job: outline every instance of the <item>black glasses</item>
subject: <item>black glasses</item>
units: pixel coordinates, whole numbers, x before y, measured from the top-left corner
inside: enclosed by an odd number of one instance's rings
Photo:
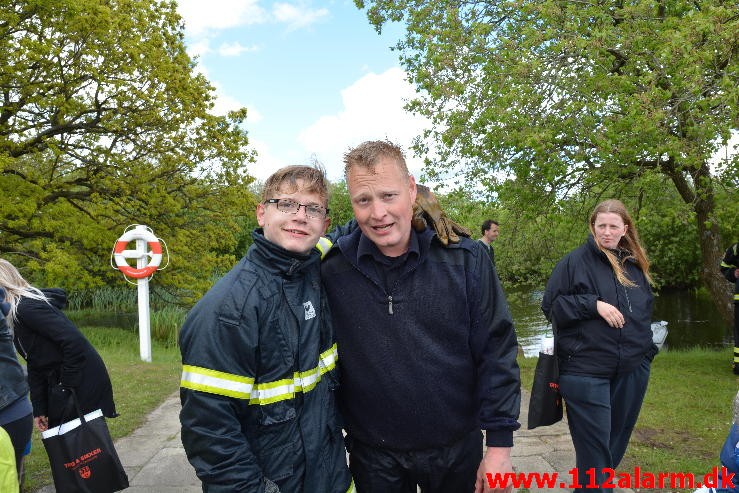
[[[284,213],[288,213],[297,214],[301,206],[304,207],[307,216],[313,218],[324,219],[329,212],[329,209],[318,205],[310,204],[302,204],[290,199],[276,199],[268,199],[264,201],[265,204],[269,203],[276,204],[278,210]]]

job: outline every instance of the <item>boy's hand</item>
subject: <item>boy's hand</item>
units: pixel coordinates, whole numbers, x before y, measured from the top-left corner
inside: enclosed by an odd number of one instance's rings
[[[471,233],[468,229],[456,223],[447,216],[441,208],[436,198],[429,188],[423,185],[417,184],[417,194],[413,209],[413,214],[412,225],[416,231],[423,231],[429,226],[433,228],[443,245],[448,245],[448,243],[457,243],[460,241],[459,236],[471,237]]]

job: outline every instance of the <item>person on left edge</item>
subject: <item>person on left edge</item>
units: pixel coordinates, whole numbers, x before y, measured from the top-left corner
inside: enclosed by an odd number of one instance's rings
[[[559,390],[564,400],[580,478],[594,477],[597,488],[576,489],[583,492],[610,492],[604,484],[604,468],[615,469],[622,460],[639,414],[649,379],[651,362],[658,350],[653,341],[651,322],[653,303],[649,263],[634,223],[622,202],[611,198],[598,204],[591,214],[589,224],[590,235],[585,243],[567,255],[557,263],[547,284],[541,308],[556,330],[556,351],[559,361]]]
[[[8,434],[14,455],[15,472],[16,478],[15,483],[18,484],[20,477],[20,472],[24,449],[31,438],[33,427],[33,417],[31,404],[28,396],[29,390],[23,369],[18,361],[13,342],[13,335],[7,323],[6,316],[9,312],[10,305],[4,301],[5,295],[4,291],[0,288],[0,427]],[[0,485],[5,484],[0,480]]]
[[[181,404],[182,441],[189,460],[201,480],[204,493],[343,493],[355,490],[347,465],[343,438],[335,407],[337,351],[326,300],[320,284],[320,253],[315,247],[328,225],[328,184],[321,169],[307,166],[292,166],[280,169],[267,179],[256,212],[259,227],[252,234],[254,242],[240,262],[213,286],[191,310],[179,334],[182,357]]]
[[[727,249],[720,265],[720,269],[727,281],[733,283],[735,288],[733,300],[734,308],[734,342],[733,373],[739,376],[739,243],[735,243]]]
[[[40,290],[30,285],[10,262],[0,258],[0,286],[6,291],[6,300],[10,306],[7,320],[14,333],[14,340],[17,351],[27,362],[28,378],[35,425],[39,431],[45,431],[77,416],[70,390],[74,390],[82,412],[87,413],[100,409],[106,418],[117,417],[111,382],[104,362],[93,346],[61,310],[66,306],[66,292],[58,288]]]
[[[505,297],[492,265],[480,242],[463,237],[445,246],[435,227],[417,233],[413,228],[413,209],[418,193],[414,178],[410,175],[401,149],[389,141],[368,141],[345,154],[345,173],[353,210],[359,229],[338,239],[323,261],[321,272],[331,309],[341,360],[340,408],[346,424],[350,466],[358,491],[365,493],[411,493],[419,486],[424,493],[491,492],[486,474],[513,472],[510,455],[514,432],[519,426],[520,385],[516,337]],[[483,456],[482,429],[486,430],[487,450]]]

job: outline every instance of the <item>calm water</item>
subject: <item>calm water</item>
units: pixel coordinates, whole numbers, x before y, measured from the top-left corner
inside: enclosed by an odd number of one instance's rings
[[[709,347],[733,346],[733,337],[730,327],[721,318],[710,299],[704,295],[699,295],[695,290],[662,290],[655,298],[653,321],[666,320],[669,332],[664,347],[669,348],[684,348],[696,346]],[[526,356],[537,356],[541,336],[547,332],[547,322],[540,308],[543,290],[517,289],[506,290],[519,341]]]

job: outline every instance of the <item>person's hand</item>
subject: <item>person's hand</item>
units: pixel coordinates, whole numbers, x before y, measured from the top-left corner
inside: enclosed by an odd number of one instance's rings
[[[37,429],[42,432],[47,430],[48,428],[48,420],[47,416],[38,416],[34,418],[34,423]]]
[[[739,268],[738,268],[736,269],[735,269],[734,273],[734,277],[738,279],[739,279]]]
[[[471,233],[468,229],[456,223],[447,216],[441,208],[436,198],[429,188],[423,185],[417,184],[417,192],[416,199],[413,206],[413,215],[412,224],[415,230],[419,232],[425,230],[428,226],[433,227],[442,244],[446,246],[449,243],[457,243],[460,241],[459,236],[471,237]]]
[[[617,308],[610,304],[600,300],[596,300],[596,306],[598,313],[608,324],[610,326],[614,328],[621,328],[625,325],[625,320],[623,315]]]
[[[506,447],[488,447],[479,467],[475,484],[475,493],[510,493],[513,488],[511,483],[505,487],[491,488],[487,475],[490,474],[493,479],[499,474],[500,481],[504,481],[506,473],[514,473],[510,454],[510,448]],[[501,486],[500,482],[497,486]]]

